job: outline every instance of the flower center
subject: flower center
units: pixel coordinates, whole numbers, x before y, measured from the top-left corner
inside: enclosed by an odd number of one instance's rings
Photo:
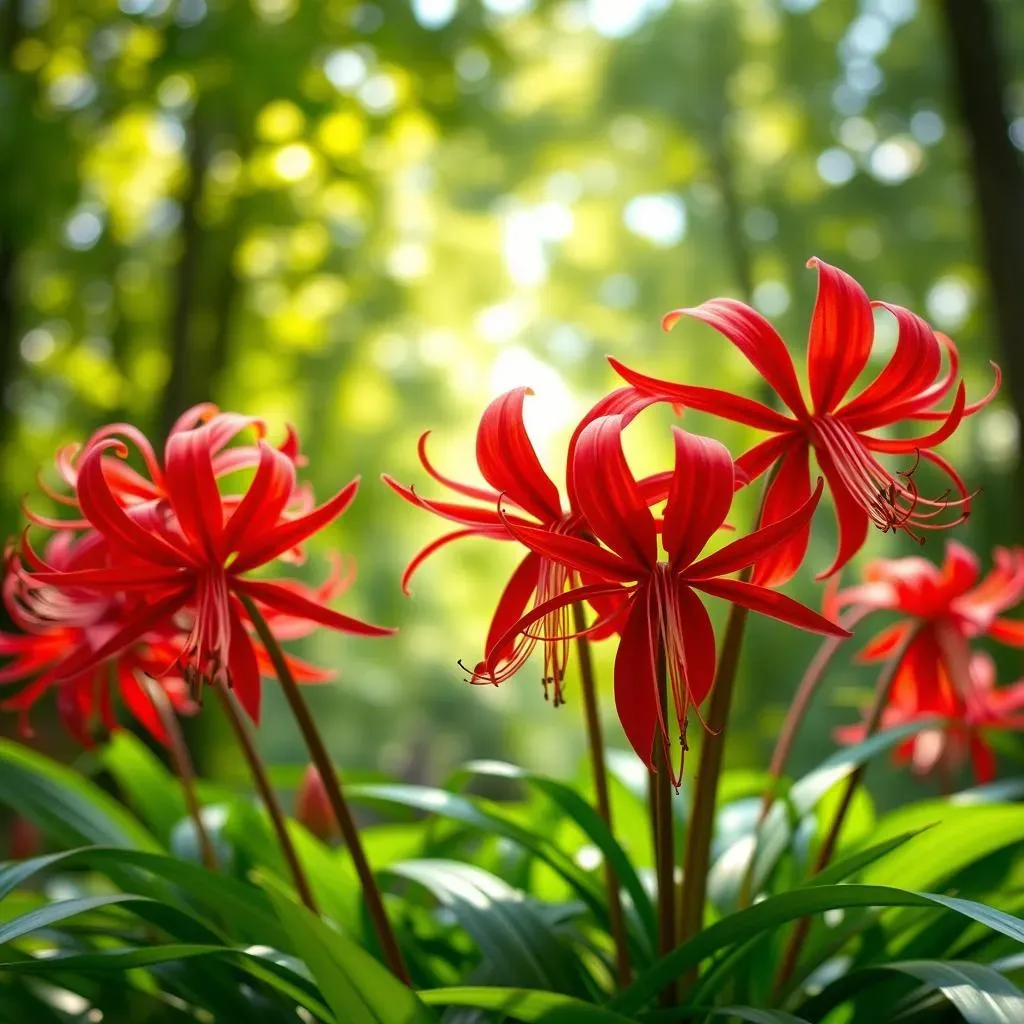
[[[230,684],[228,671],[232,628],[230,602],[226,572],[217,565],[206,570],[197,577],[195,595],[195,613],[192,626],[179,653],[178,661],[189,688],[192,700],[200,703],[204,682],[220,681]]]

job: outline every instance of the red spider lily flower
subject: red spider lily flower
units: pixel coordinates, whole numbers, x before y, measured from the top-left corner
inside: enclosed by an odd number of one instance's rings
[[[950,462],[932,450],[953,434],[964,417],[984,407],[999,391],[1000,371],[991,392],[979,402],[967,405],[963,381],[956,384],[951,408],[941,412],[934,407],[953,390],[958,371],[958,353],[953,343],[904,307],[869,301],[861,286],[849,275],[815,258],[807,264],[818,269],[818,293],[811,324],[807,356],[811,406],[806,405],[789,350],[771,325],[754,309],[732,299],[715,299],[691,309],[675,309],[662,319],[667,331],[684,315],[701,320],[719,331],[743,353],[790,412],[788,416],[754,400],[713,388],[676,384],[640,374],[610,359],[620,376],[645,393],[770,432],[772,436],[754,446],[736,461],[752,480],[775,467],[764,501],[761,524],[777,522],[811,494],[809,455],[812,449],[833,497],[839,529],[839,547],[833,564],[819,579],[839,571],[862,546],[871,522],[883,531],[900,529],[920,541],[921,531],[949,528],[967,518],[971,495]],[[852,398],[847,396],[869,361],[874,335],[872,307],[885,308],[896,318],[900,334],[892,357],[872,382]],[[807,552],[809,524],[755,566],[754,582],[775,586],[792,579]],[[912,476],[920,458],[932,463],[947,476],[959,497],[928,499],[920,495]],[[882,438],[872,431],[913,420],[939,420],[939,426],[923,436],[904,439]],[[914,460],[902,470],[891,471],[878,460],[881,455],[904,455]],[[942,374],[942,350],[950,361]]]
[[[530,390],[521,386],[498,397],[485,409],[477,432],[476,459],[487,487],[461,483],[438,472],[426,454],[427,431],[421,436],[418,447],[420,462],[431,478],[472,503],[428,500],[384,473],[382,480],[407,501],[460,526],[436,539],[414,556],[402,575],[402,588],[407,595],[412,575],[429,556],[449,543],[471,536],[506,541],[518,539],[509,529],[510,523],[583,539],[588,529],[577,510],[571,455],[583,427],[594,418],[613,412],[631,417],[654,401],[630,388],[619,389],[601,400],[578,426],[570,442],[566,478],[569,511],[565,511],[558,488],[545,471],[527,434],[523,418],[523,403]],[[526,663],[540,638],[524,634],[495,649],[495,643],[529,606],[547,602],[578,582],[575,569],[531,548],[513,572],[498,601],[487,636],[486,649],[493,655],[487,681],[499,682],[512,676]],[[563,702],[562,684],[568,659],[569,607],[560,606],[546,624],[544,634],[556,639],[544,642],[544,696],[553,688],[555,705]],[[665,479],[652,478],[645,483],[652,500],[664,497]],[[611,622],[609,601],[595,596],[595,604],[604,621]],[[498,512],[499,501],[508,511]]]
[[[315,765],[309,764],[305,771],[296,795],[295,814],[296,819],[318,838],[325,842],[329,842],[340,837],[340,826],[326,793],[323,781]]]
[[[666,711],[658,693],[657,666],[660,651],[664,653],[672,702],[684,752],[689,711],[698,709],[712,687],[717,660],[713,626],[698,593],[719,597],[807,630],[845,637],[849,632],[790,598],[760,586],[725,577],[752,564],[774,545],[784,542],[809,521],[820,498],[823,484],[788,516],[731,543],[705,558],[698,558],[709,539],[722,525],[732,503],[736,470],[728,451],[718,442],[673,428],[676,461],[669,482],[661,536],[668,561],[659,560],[657,527],[647,499],[627,465],[620,440],[627,417],[612,415],[594,420],[581,431],[572,460],[576,503],[590,530],[606,547],[569,535],[527,526],[508,516],[508,529],[534,552],[602,582],[580,586],[550,598],[509,626],[492,650],[500,652],[517,634],[526,633],[571,602],[624,593],[627,606],[614,667],[615,706],[626,735],[639,757],[652,771],[655,737],[660,733],[667,764],[673,765]],[[682,765],[672,769],[676,786],[681,779]]]
[[[114,423],[98,429],[83,446],[67,445],[58,450],[56,461],[58,475],[71,491],[70,495],[53,490],[40,478],[40,489],[56,503],[79,510],[77,492],[80,459],[95,446],[101,446],[112,438],[131,443],[140,457],[145,473],[139,472],[123,459],[108,455],[101,462],[104,475],[120,504],[126,507],[167,500],[165,470],[150,442],[139,429],[128,423]],[[266,428],[262,420],[224,412],[210,402],[191,407],[177,419],[170,431],[165,449],[177,435],[204,424],[208,427],[215,477],[219,479],[239,470],[255,468],[259,461],[259,446],[251,443],[229,448],[230,442],[247,429],[255,430],[257,441],[265,436]],[[89,524],[85,519],[62,520],[46,517],[25,509],[30,522],[52,529],[87,529]],[[306,461],[300,453],[297,433],[289,426],[279,450],[299,467]],[[295,494],[296,514],[309,504],[309,495],[300,488]],[[225,505],[236,504],[238,499],[224,495]]]
[[[3,585],[3,599],[9,617],[24,633],[0,635],[0,656],[9,660],[0,670],[0,686],[24,684],[15,694],[0,699],[0,708],[19,712],[22,735],[30,736],[29,711],[46,692],[56,688],[58,715],[71,736],[84,746],[91,746],[97,721],[110,733],[118,727],[111,694],[115,689],[127,711],[162,744],[170,741],[143,677],[157,678],[173,707],[181,714],[195,711],[183,679],[166,671],[175,658],[167,631],[143,634],[109,661],[93,666],[64,679],[58,679],[58,669],[71,651],[95,652],[118,630],[129,608],[123,595],[74,588],[64,591],[49,585],[36,585],[12,556]],[[95,533],[76,540],[63,531],[52,538],[46,549],[47,563],[57,571],[68,573],[99,568],[105,564],[105,545]]]
[[[117,630],[94,651],[74,651],[59,667],[62,679],[82,673],[123,650],[150,631],[170,625],[188,630],[178,645],[177,662],[198,698],[203,681],[218,679],[231,684],[247,713],[258,722],[261,694],[259,661],[241,596],[245,596],[273,614],[370,637],[394,632],[328,609],[292,581],[255,580],[246,574],[287,554],[344,512],[359,487],[356,479],[323,505],[295,518],[283,517],[295,490],[295,463],[289,456],[259,439],[257,470],[245,491],[226,508],[218,484],[216,457],[220,449],[220,426],[216,417],[206,424],[176,432],[167,442],[164,472],[165,500],[123,507],[102,464],[110,453],[127,454],[124,443],[112,437],[94,444],[83,456],[78,467],[77,494],[83,516],[110,547],[110,566],[63,571],[28,552],[33,561],[32,582],[71,591],[126,594],[133,604]]]
[[[889,658],[915,633],[907,654],[922,689],[927,690],[940,675],[949,678],[963,695],[971,689],[969,641],[984,636],[1013,647],[1024,647],[1024,623],[1003,617],[1001,613],[1019,604],[1024,596],[1024,548],[996,548],[993,570],[981,579],[978,559],[968,548],[956,541],[949,541],[941,568],[921,557],[873,561],[865,568],[863,584],[839,590],[829,602],[826,613],[853,606],[867,610],[890,610],[906,616],[877,635],[858,656],[862,661],[875,662]]]
[[[1024,730],[1024,680],[1004,687],[995,687],[995,664],[987,654],[975,653],[970,658],[965,692],[963,682],[954,687],[941,659],[928,649],[933,641],[927,639],[920,645],[914,645],[897,671],[881,723],[884,728],[892,728],[924,718],[940,717],[946,720],[936,728],[924,730],[898,746],[893,754],[896,764],[910,764],[914,773],[922,776],[937,774],[947,789],[953,777],[969,759],[976,781],[981,784],[993,781],[996,775],[996,757],[984,734],[989,731]],[[866,730],[862,724],[836,729],[836,738],[842,743],[859,743],[865,738]],[[927,685],[922,685],[922,677],[929,679]]]

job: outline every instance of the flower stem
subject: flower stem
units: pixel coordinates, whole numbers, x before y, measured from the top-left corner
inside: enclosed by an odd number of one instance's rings
[[[368,911],[390,969],[404,983],[411,986],[411,980],[393,930],[387,917],[381,894],[367,859],[355,821],[340,785],[338,775],[279,644],[254,602],[245,595],[240,595],[249,617],[270,658],[293,715],[299,727],[312,760],[322,779],[328,800],[335,815],[361,884]]]
[[[707,729],[702,741],[687,835],[683,871],[680,913],[680,941],[685,942],[696,936],[702,929],[718,783],[722,767],[725,742],[725,727],[729,714],[748,612],[744,607],[732,604],[706,718]],[[749,578],[749,572],[743,572],[741,579]],[[696,972],[692,972],[690,980],[696,980]]]
[[[181,784],[188,812],[193,824],[200,849],[203,866],[211,871],[216,871],[218,866],[214,848],[203,822],[195,785],[195,774],[187,746],[176,715],[167,694],[157,680],[145,676],[144,684],[169,741],[169,750],[175,771]]]
[[[658,899],[658,956],[665,956],[676,947],[676,905],[675,880],[674,829],[672,815],[672,766],[669,760],[669,753],[661,742],[656,742],[654,763],[656,769],[651,776],[651,783],[654,791],[656,872]],[[666,653],[662,642],[659,646],[657,665],[657,681],[661,706],[665,707],[667,699],[667,678]],[[663,1005],[672,1005],[675,985],[670,985],[661,994]]]
[[[612,818],[601,721],[589,639],[584,633],[586,626],[585,610],[580,602],[573,605],[574,629],[577,635],[576,643],[589,753],[593,774],[597,809],[609,832],[612,833]],[[631,967],[618,877],[610,861],[604,858],[605,885],[607,889],[611,929],[615,947],[616,976],[620,987],[626,987],[631,981]]]
[[[848,776],[842,796],[825,838],[821,845],[811,871],[812,876],[821,872],[831,861],[849,808],[868,766],[865,760]],[[865,740],[878,731],[894,680],[909,648],[916,638],[918,630],[911,630],[878,678],[873,702],[868,713],[865,729]],[[811,924],[811,919],[803,918],[798,921],[787,946],[775,982],[775,993],[781,992],[794,973]]]
[[[761,838],[761,830],[774,801],[777,784],[784,772],[797,734],[814,696],[833,658],[847,638],[829,637],[821,645],[807,668],[788,711],[774,749],[768,771],[771,780],[762,797],[762,802],[755,830],[754,840],[740,895],[739,904],[742,908],[750,903],[756,852]],[[855,609],[847,616],[840,620],[840,624],[850,630],[869,613],[868,609]]]
[[[255,784],[264,805],[268,812],[283,855],[287,863],[296,888],[304,904],[316,914],[317,906],[311,888],[286,827],[286,818],[268,777],[267,772],[251,734],[245,716],[234,695],[224,681],[219,681],[216,685],[229,720],[248,764]]]

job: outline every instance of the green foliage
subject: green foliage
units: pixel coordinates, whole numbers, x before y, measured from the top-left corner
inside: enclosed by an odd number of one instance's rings
[[[900,1020],[930,1020],[942,1004],[973,1024],[1017,1021],[1024,999],[1015,982],[1024,942],[1024,920],[987,902],[1000,882],[985,865],[1007,850],[1007,870],[1017,870],[1022,818],[1019,805],[956,798],[913,806],[882,818],[872,843],[844,846],[844,855],[820,875],[808,879],[803,851],[750,820],[747,843],[756,863],[770,852],[774,868],[758,877],[756,903],[726,913],[660,960],[653,955],[647,895],[629,921],[635,980],[617,992],[613,979],[607,903],[595,850],[613,853],[628,898],[631,876],[643,887],[645,874],[570,789],[556,780],[495,762],[467,764],[444,789],[379,783],[350,786],[350,796],[385,813],[385,820],[363,829],[416,989],[405,988],[375,959],[347,855],[293,829],[316,890],[344,916],[316,917],[298,903],[248,798],[211,790],[230,815],[244,812],[247,828],[224,831],[219,840],[234,853],[215,873],[167,852],[175,821],[158,828],[166,848],[108,793],[41,756],[0,746],[0,764],[17,766],[18,790],[4,786],[4,798],[61,843],[74,823],[76,842],[91,829],[108,843],[45,854],[0,868],[0,1004],[60,1021],[68,1002],[119,1020],[163,1024],[200,1011],[217,1024],[234,1020],[377,1024],[416,1024],[430,1020],[572,1022],[732,1019],[760,1024],[878,1019],[897,1006]],[[864,760],[880,755],[907,735],[894,729],[793,781],[787,802],[794,836],[815,819],[821,796]],[[792,921],[810,917],[811,933],[791,981],[779,989],[775,977]],[[510,800],[487,799],[460,791],[473,780],[515,780],[520,787]],[[125,765],[146,763],[127,738],[96,761],[115,778]],[[678,1009],[662,1009],[658,994],[699,966],[701,976],[680,989]],[[122,779],[118,789],[141,810],[146,804],[134,781]],[[158,789],[175,781],[152,766],[146,774]],[[386,821],[388,810],[405,817],[412,808],[419,821],[400,825]],[[747,792],[739,776],[724,785],[733,794]]]

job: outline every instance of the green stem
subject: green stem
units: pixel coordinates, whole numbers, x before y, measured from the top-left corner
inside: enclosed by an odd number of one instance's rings
[[[827,834],[821,845],[811,871],[812,876],[821,872],[830,862],[834,854],[842,828],[855,794],[863,779],[868,764],[865,760],[848,776],[843,793]],[[908,649],[916,638],[918,630],[910,631],[880,676],[876,688],[874,699],[868,714],[865,729],[865,740],[878,731],[893,683]],[[779,993],[787,985],[795,970],[811,924],[811,919],[803,918],[798,921],[787,946],[775,982],[775,992]]]
[[[281,850],[303,903],[314,913],[318,912],[314,896],[287,830],[285,815],[274,791],[249,729],[244,713],[226,683],[219,681],[216,687],[219,693],[228,718],[248,764],[259,795],[269,814]]]
[[[202,819],[201,810],[196,791],[194,770],[187,746],[175,712],[166,693],[157,680],[145,676],[144,684],[169,741],[169,750],[176,774],[181,784],[188,813],[192,821],[200,849],[203,866],[211,871],[216,871],[218,866],[214,848]]]
[[[675,881],[674,828],[672,816],[672,767],[669,750],[658,739],[655,750],[655,770],[651,777],[654,796],[658,906],[658,956],[665,956],[676,947],[676,904]],[[660,643],[657,662],[657,681],[661,705],[664,710],[667,700],[667,669],[664,645]],[[667,1006],[672,1005],[675,985],[669,985],[661,993],[662,1003]]]
[[[324,743],[276,638],[254,603],[246,595],[240,595],[249,617],[272,662],[288,704],[299,727],[312,760],[321,776],[329,802],[335,815],[361,884],[367,908],[389,967],[398,978],[410,986],[411,982],[401,951],[385,910],[381,893],[367,859],[355,821]]]
[[[577,635],[576,642],[589,753],[593,774],[597,809],[609,832],[612,833],[612,815],[597,692],[589,639],[583,632],[586,627],[585,611],[581,602],[573,605],[574,629]],[[616,975],[620,987],[627,987],[631,980],[631,968],[625,922],[622,906],[619,881],[611,862],[605,857],[604,862],[605,885],[607,889],[611,930],[615,948]]]

